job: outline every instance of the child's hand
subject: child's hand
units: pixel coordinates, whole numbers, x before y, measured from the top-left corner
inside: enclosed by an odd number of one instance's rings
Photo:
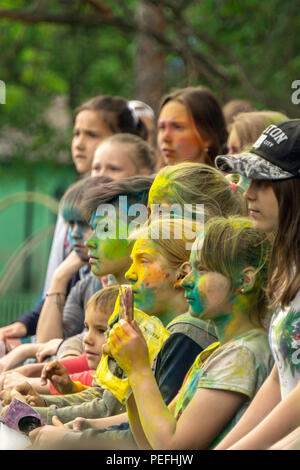
[[[46,425],[35,429],[29,433],[29,437],[33,445],[37,448],[53,448],[53,445],[60,442],[64,435],[72,431],[65,426],[55,415],[52,419],[53,425]]]
[[[9,372],[5,372],[0,375],[0,391],[12,388],[20,384],[24,383],[25,379],[26,380],[24,375],[17,372],[11,371],[7,371]]]
[[[40,343],[38,346],[38,351],[37,349],[36,357],[39,362],[43,362],[46,358],[47,357],[54,355],[57,351],[59,346],[63,340],[62,338],[56,338],[44,343]]]
[[[75,420],[67,424],[71,424],[72,422],[72,430],[78,432],[80,432],[91,427],[89,423],[91,420],[81,417],[76,417]]]
[[[73,383],[69,375],[65,366],[58,361],[54,361],[45,365],[42,371],[41,376],[41,385],[47,385],[47,379],[49,379],[54,387],[58,392],[62,394],[66,394],[73,393],[74,391]]]
[[[54,274],[55,278],[61,280],[67,280],[71,279],[74,274],[83,266],[89,262],[84,260],[74,251],[71,251],[71,252],[60,265],[59,265]]]
[[[9,405],[5,405],[7,406],[4,406],[1,410],[0,416],[4,416],[6,412],[9,407]]]
[[[0,396],[2,407],[10,404],[14,398],[24,402],[31,406],[43,407],[47,406],[44,400],[34,389],[28,382],[24,382],[10,389],[0,392]]]
[[[109,349],[112,355],[124,371],[128,377],[134,372],[139,372],[149,367],[149,357],[147,344],[140,329],[135,321],[129,322],[125,320],[120,320],[120,322],[114,325],[109,335],[109,341],[108,343]]]

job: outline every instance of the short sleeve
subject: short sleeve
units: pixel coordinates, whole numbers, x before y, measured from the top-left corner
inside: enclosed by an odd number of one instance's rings
[[[242,345],[233,344],[223,350],[219,349],[210,356],[204,364],[198,382],[198,388],[208,388],[233,391],[241,393],[252,399],[256,391],[257,377],[257,371],[255,355],[250,349]]]

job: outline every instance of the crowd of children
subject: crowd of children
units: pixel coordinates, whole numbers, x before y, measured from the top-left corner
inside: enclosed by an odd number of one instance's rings
[[[247,101],[235,100],[222,107],[208,87],[188,87],[169,94],[162,99],[157,118],[149,105],[115,96],[96,96],[83,104],[74,111],[74,131],[71,149],[79,180],[67,189],[61,200],[45,281],[42,301],[11,324],[0,329],[0,338],[3,354],[0,360],[0,380],[1,418],[3,424],[16,401],[28,404],[40,418],[40,424],[28,432],[31,449],[182,449],[193,450],[300,449],[300,436],[297,400],[299,391],[300,359],[300,119],[291,119],[276,110],[257,110]],[[133,305],[127,304],[128,316],[123,317],[123,285],[131,286]],[[9,338],[31,337],[31,342],[10,348]]]

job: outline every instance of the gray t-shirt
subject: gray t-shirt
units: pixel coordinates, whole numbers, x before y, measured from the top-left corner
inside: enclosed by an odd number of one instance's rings
[[[85,311],[87,303],[90,298],[94,293],[102,288],[102,285],[100,280],[90,272],[84,279],[78,281],[71,290],[67,298],[64,308],[62,317],[63,329],[63,334],[65,338],[81,333],[84,329]]]

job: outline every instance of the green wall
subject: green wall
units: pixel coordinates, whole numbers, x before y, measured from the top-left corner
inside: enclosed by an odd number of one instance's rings
[[[76,176],[73,165],[58,165],[47,163],[26,164],[18,161],[12,165],[1,164],[0,171],[0,325],[7,323],[28,309],[39,300],[44,281],[56,218],[56,213],[45,206],[44,195],[52,196],[53,200],[58,202],[65,189],[76,180]],[[34,192],[39,202],[16,201],[12,204],[3,206],[9,196],[18,197],[25,191]],[[32,244],[33,249],[29,255],[24,254],[21,259],[17,259],[22,245],[28,237],[39,237]]]

